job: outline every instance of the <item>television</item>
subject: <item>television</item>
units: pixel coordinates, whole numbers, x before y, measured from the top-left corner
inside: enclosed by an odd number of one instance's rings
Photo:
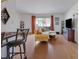
[[[72,28],[72,18],[68,19],[66,21],[66,28]]]

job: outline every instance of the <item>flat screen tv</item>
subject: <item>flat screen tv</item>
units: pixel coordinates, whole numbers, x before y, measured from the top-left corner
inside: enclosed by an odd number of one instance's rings
[[[68,19],[66,21],[66,28],[72,28],[72,18]]]

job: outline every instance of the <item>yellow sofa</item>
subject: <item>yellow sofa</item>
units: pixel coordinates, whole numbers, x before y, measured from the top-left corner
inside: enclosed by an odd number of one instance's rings
[[[44,34],[35,34],[35,41],[48,41],[49,38],[48,35]]]

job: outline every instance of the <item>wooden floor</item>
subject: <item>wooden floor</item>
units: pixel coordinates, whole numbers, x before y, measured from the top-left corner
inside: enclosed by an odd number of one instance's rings
[[[70,42],[66,41],[63,36],[64,35],[58,35],[57,34],[56,39],[49,40],[48,42],[42,42],[38,43],[40,42],[35,42],[35,40],[34,35],[30,35],[29,34],[28,39],[26,43],[26,51],[27,59],[77,59],[77,44]],[[20,57],[18,54],[17,57],[16,55],[14,59],[21,59],[18,57]]]

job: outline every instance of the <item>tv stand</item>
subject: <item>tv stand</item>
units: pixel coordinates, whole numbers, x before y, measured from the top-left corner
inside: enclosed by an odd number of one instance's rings
[[[64,29],[63,32],[63,34],[66,40],[70,41],[75,42],[75,38],[74,40],[75,36],[74,33],[74,29]]]

